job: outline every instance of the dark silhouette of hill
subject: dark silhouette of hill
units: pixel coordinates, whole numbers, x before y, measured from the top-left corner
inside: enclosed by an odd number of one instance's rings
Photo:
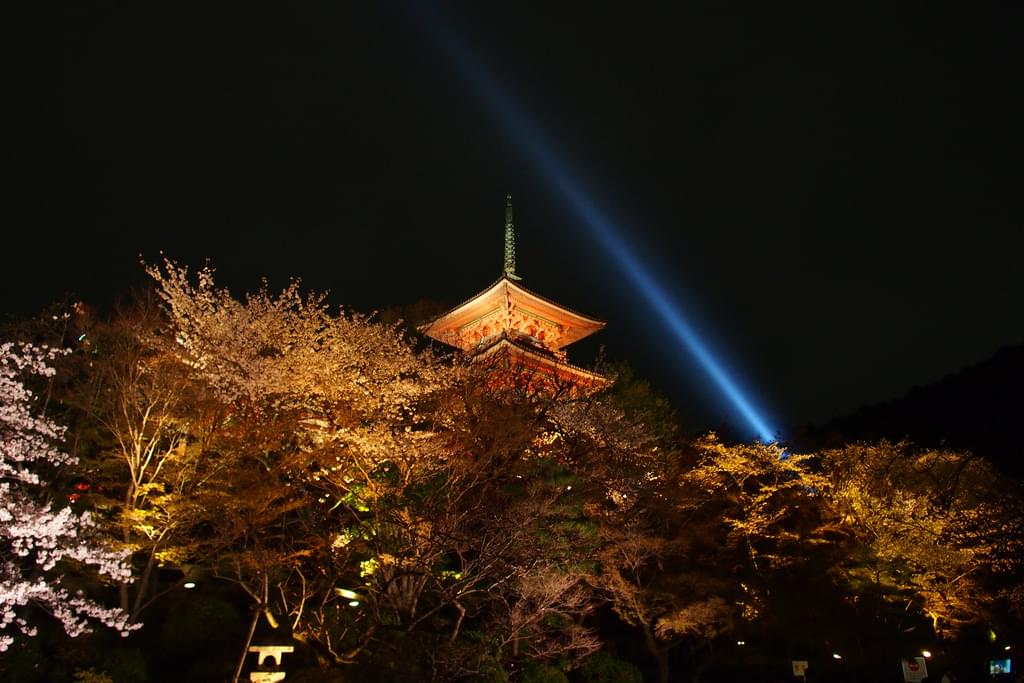
[[[921,446],[943,446],[970,451],[991,461],[1006,473],[1017,478],[1024,478],[1024,451],[1022,435],[1024,428],[1024,343],[999,350],[992,358],[949,375],[932,385],[912,388],[905,396],[891,401],[864,406],[851,415],[833,419],[822,427],[809,429],[799,445],[815,448],[838,446],[853,441],[887,439],[893,440],[908,439]]]

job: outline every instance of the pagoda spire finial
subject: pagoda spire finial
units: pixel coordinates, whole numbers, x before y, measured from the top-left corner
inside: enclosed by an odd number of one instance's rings
[[[515,270],[516,267],[514,225],[511,195],[506,194],[505,215],[504,246],[504,259],[503,276],[512,280],[521,280],[520,276],[516,275]]]

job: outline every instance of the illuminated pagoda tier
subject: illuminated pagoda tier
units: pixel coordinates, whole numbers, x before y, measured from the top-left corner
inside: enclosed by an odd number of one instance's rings
[[[534,392],[574,397],[589,394],[608,386],[610,380],[598,374],[568,363],[565,350],[569,345],[603,328],[603,321],[575,312],[530,291],[518,283],[522,279],[516,274],[513,213],[510,195],[506,197],[504,263],[501,277],[483,291],[429,323],[420,327],[421,331],[432,338],[459,349],[475,362],[488,364],[490,381]]]

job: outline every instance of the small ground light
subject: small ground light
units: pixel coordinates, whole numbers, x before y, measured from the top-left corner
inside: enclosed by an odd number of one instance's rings
[[[357,600],[353,600],[348,603],[350,607],[358,607],[361,603]]]
[[[926,658],[930,658],[933,654],[928,650],[922,650],[922,656]]]
[[[1004,647],[1004,651],[1008,651],[1011,650],[1011,646],[1009,645],[1008,645]]]
[[[836,660],[841,660],[843,656],[838,653],[833,653],[832,656],[832,658]]]
[[[192,589],[196,587],[196,583],[191,581],[190,581],[183,583],[183,587],[187,589]]]

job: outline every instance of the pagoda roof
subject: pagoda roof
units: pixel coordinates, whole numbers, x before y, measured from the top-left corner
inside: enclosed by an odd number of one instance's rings
[[[572,364],[560,359],[551,352],[502,333],[474,353],[474,358],[479,360],[504,353],[530,361],[529,365],[538,370],[549,368],[556,373],[560,379],[571,381],[583,388],[600,389],[607,387],[611,382],[607,377],[593,371]]]
[[[429,336],[467,351],[471,350],[471,345],[464,341],[458,332],[497,310],[515,310],[526,311],[560,327],[561,333],[553,348],[559,350],[602,329],[606,325],[605,321],[576,312],[529,290],[504,275],[490,286],[434,320],[419,327],[420,331]]]

